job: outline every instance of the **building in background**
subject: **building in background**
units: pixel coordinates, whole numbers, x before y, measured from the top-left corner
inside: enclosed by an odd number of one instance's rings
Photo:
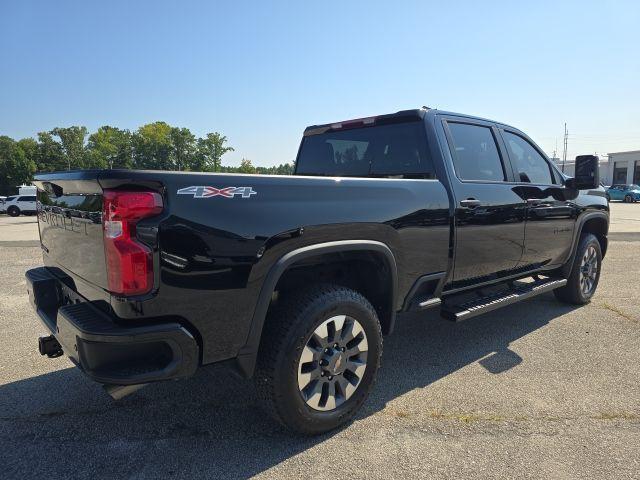
[[[608,155],[608,164],[609,177],[611,180],[611,184],[640,184],[640,150],[610,153]]]

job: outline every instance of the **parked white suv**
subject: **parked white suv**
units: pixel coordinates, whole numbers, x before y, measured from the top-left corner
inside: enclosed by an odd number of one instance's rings
[[[8,197],[2,197],[0,200],[0,213],[6,213],[7,206],[7,202],[9,202],[15,199],[17,197],[15,196],[10,196]]]
[[[18,196],[7,197],[0,209],[11,216],[18,216],[21,214],[32,214],[36,213],[36,195],[16,195]]]

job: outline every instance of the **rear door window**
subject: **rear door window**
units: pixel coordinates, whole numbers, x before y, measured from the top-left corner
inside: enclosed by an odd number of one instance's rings
[[[516,172],[516,179],[522,182],[537,184],[549,185],[554,183],[550,165],[535,148],[532,144],[522,137],[508,131],[504,131],[504,139],[511,159]]]
[[[331,131],[304,137],[297,160],[296,173],[300,175],[380,177],[391,178],[435,178],[433,164],[427,146],[423,122],[410,122]]]
[[[454,168],[459,179],[469,181],[506,181],[505,171],[491,127],[464,123],[446,122],[453,142],[453,154]]]

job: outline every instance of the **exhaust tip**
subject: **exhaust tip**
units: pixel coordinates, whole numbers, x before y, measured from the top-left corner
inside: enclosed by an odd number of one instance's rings
[[[63,354],[63,350],[60,344],[57,340],[53,335],[50,335],[45,337],[39,337],[38,342],[38,349],[40,354],[44,356],[45,355],[50,358],[55,358],[60,356]]]

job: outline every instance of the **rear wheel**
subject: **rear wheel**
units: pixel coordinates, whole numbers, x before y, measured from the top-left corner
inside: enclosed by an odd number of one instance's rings
[[[624,202],[629,203],[633,203],[634,200],[632,196],[630,195],[626,195],[624,198]]]
[[[573,262],[572,269],[565,286],[554,291],[555,297],[566,303],[580,305],[588,303],[595,292],[599,281],[602,260],[602,256],[600,244],[595,236],[589,233],[585,233],[581,237]]]
[[[382,350],[382,335],[376,312],[367,299],[357,292],[338,285],[320,285],[293,295],[271,314],[263,332],[255,378],[258,393],[268,413],[286,427],[304,434],[319,434],[336,428],[351,420],[367,397],[374,384]]]
[[[16,217],[20,215],[20,209],[16,206],[10,206],[7,210],[8,215],[13,216],[11,217]]]

